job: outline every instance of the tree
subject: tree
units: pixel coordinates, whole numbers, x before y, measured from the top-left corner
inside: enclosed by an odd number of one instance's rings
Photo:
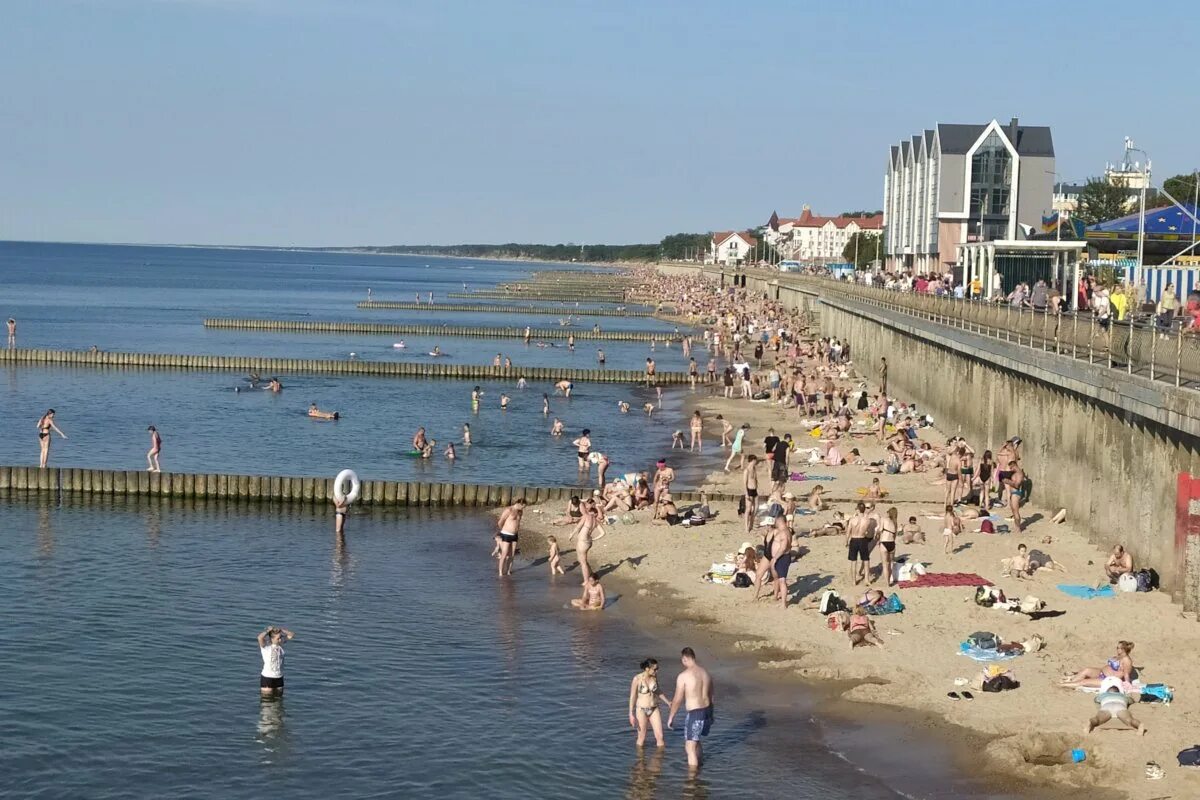
[[[850,211],[842,212],[839,216],[844,218],[849,217],[862,217],[869,218],[883,214],[883,210],[870,211],[862,210],[860,211]]]
[[[1163,183],[1163,189],[1181,203],[1191,203],[1195,201],[1196,183],[1196,174],[1180,174],[1167,179]]]
[[[854,263],[856,269],[867,269],[873,261],[883,260],[882,245],[883,237],[879,234],[870,234],[860,231],[852,235],[843,251],[843,257],[847,263]]]
[[[673,261],[701,257],[709,252],[711,233],[678,233],[664,237],[659,246],[662,260]]]
[[[1084,225],[1092,225],[1114,219],[1125,215],[1128,201],[1131,193],[1122,181],[1111,183],[1103,178],[1090,178],[1080,192],[1078,198],[1078,205],[1073,216],[1083,221]]]

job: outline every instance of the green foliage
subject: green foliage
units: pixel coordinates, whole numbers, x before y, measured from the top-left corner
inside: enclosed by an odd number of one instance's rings
[[[1090,178],[1080,192],[1078,200],[1078,206],[1073,216],[1083,221],[1085,225],[1091,225],[1120,217],[1126,215],[1126,204],[1131,191],[1123,184],[1110,184],[1105,178]]]
[[[677,233],[666,237],[660,242],[659,249],[663,260],[681,260],[687,258],[696,258],[698,253],[701,259],[709,251],[711,239],[711,233]]]
[[[1193,173],[1177,175],[1167,179],[1163,183],[1163,189],[1183,204],[1194,202],[1196,189],[1196,175]]]
[[[863,210],[861,211],[849,211],[843,212],[838,216],[843,217],[864,217],[868,218],[884,214],[882,210],[868,211]]]
[[[407,246],[403,245],[355,248],[362,251],[378,253],[411,254],[479,258],[510,259],[527,259],[566,262],[615,262],[619,261],[654,262],[659,259],[659,244],[607,245],[603,244],[585,245],[563,244],[552,245],[507,243],[498,245],[494,244],[428,245]]]
[[[843,257],[847,263],[855,263],[855,269],[867,269],[874,260],[883,260],[883,235],[871,235],[861,231],[854,233],[843,250]],[[857,245],[857,263],[855,261]]]

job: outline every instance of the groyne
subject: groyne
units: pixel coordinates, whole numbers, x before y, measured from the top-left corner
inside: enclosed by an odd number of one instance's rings
[[[283,332],[300,332],[448,336],[498,338],[525,338],[525,327],[501,327],[434,325],[400,325],[396,324],[319,321],[210,318],[203,321],[205,328]],[[679,338],[668,332],[640,331],[594,331],[590,329],[577,330],[561,326],[556,328],[530,328],[530,339],[566,339],[572,335],[579,340],[628,341],[663,341]]]
[[[48,365],[158,369],[221,370],[245,373],[256,372],[264,376],[288,374],[325,374],[406,378],[437,378],[483,380],[494,379],[514,380],[523,377],[528,381],[559,381],[613,383],[644,383],[644,372],[634,370],[611,370],[521,366],[501,367],[444,363],[386,362],[355,360],[293,359],[248,356],[167,354],[91,351],[14,349],[0,351],[0,364],[29,366]],[[689,383],[688,374],[681,372],[658,372],[655,377],[656,385],[679,385]]]
[[[567,290],[551,291],[510,291],[450,292],[445,296],[456,299],[473,298],[495,300],[529,300],[602,303],[625,303],[625,296],[623,292],[613,292],[600,289],[591,290],[581,289],[574,291]]]
[[[232,501],[325,504],[332,498],[334,478],[298,476],[130,471],[67,467],[42,469],[34,466],[0,466],[0,491],[77,494],[86,495],[165,497]],[[592,487],[532,486],[363,480],[357,505],[385,507],[500,507],[522,497],[530,504],[565,501],[573,495],[585,496]],[[699,502],[700,492],[673,491],[672,495],[678,503]],[[708,501],[736,501],[736,495],[708,494]]]
[[[363,301],[356,304],[359,310],[407,310],[484,313],[510,313],[585,316],[632,317],[653,317],[655,312],[645,311],[622,311],[598,309],[577,308],[573,306],[558,307],[508,304],[423,303],[396,301]]]

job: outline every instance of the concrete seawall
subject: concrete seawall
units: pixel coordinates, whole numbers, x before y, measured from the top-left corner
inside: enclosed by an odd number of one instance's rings
[[[1187,541],[1177,536],[1177,475],[1200,472],[1200,394],[1050,353],[1044,353],[837,296],[822,298],[821,324],[824,334],[849,340],[860,370],[869,372],[882,356],[890,361],[889,385],[899,397],[915,401],[922,412],[932,413],[942,430],[959,431],[974,444],[996,447],[1014,434],[1023,436],[1023,463],[1032,482],[1032,501],[1044,508],[1066,507],[1073,520],[1085,520],[1093,542],[1104,547],[1124,543],[1138,564],[1156,568],[1165,587],[1184,595],[1187,607],[1196,604],[1196,588],[1188,585]],[[1043,523],[1032,529],[1038,535],[1054,532]]]
[[[653,312],[641,311],[625,311],[579,308],[568,306],[559,307],[509,304],[423,303],[392,301],[363,301],[356,304],[359,310],[405,310],[488,313],[510,313],[585,316],[634,317],[654,317]],[[594,299],[580,298],[581,302],[595,302]]]
[[[644,372],[632,370],[563,369],[551,367],[515,366],[511,368],[443,363],[410,363],[340,360],[267,358],[249,356],[200,355],[16,349],[0,351],[0,364],[12,366],[41,366],[50,365],[158,369],[221,370],[245,373],[253,371],[263,375],[304,374],[325,374],[403,378],[438,378],[479,380],[498,379],[515,380],[522,377],[529,381],[569,381],[630,384],[644,381]],[[688,374],[681,372],[657,372],[654,383],[661,385],[680,385],[689,383]]]
[[[402,325],[383,323],[334,322],[321,321],[210,318],[203,321],[205,328],[281,332],[315,332],[369,334],[451,336],[497,338],[524,338],[525,327],[492,327],[437,325]],[[560,326],[556,328],[537,328],[529,330],[531,339],[566,339],[572,335],[579,340],[620,341],[664,341],[677,338],[669,332],[639,331],[593,331],[589,329],[577,330]]]
[[[257,475],[180,473],[107,470],[83,468],[39,468],[31,466],[0,466],[0,491],[85,494],[92,495],[166,497],[255,502],[330,503],[333,491],[333,478]],[[363,480],[358,505],[385,507],[439,506],[444,507],[499,507],[523,497],[531,504],[552,501],[565,501],[573,495],[585,496],[592,487],[543,487]],[[696,502],[701,498],[698,492],[671,492],[678,503]],[[709,501],[737,501],[733,495],[709,494]]]

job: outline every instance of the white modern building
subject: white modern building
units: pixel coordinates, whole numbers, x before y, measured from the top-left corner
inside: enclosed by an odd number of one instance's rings
[[[882,235],[884,219],[882,215],[825,217],[813,214],[806,204],[798,218],[780,218],[774,213],[763,230],[763,237],[786,259],[816,262],[843,261],[846,246],[857,232],[872,236]]]
[[[1042,126],[1021,126],[1015,117],[1005,126],[994,120],[986,124],[939,124],[890,148],[884,183],[885,245],[886,269],[915,269],[921,272],[942,272],[956,263],[958,246],[970,242],[1022,239],[1022,225],[1040,229],[1041,217],[1052,209],[1055,159],[1050,128]]]
[[[752,258],[752,253],[758,242],[755,238],[740,232],[726,231],[714,233],[710,241],[710,251],[708,263],[734,266],[746,263]]]

